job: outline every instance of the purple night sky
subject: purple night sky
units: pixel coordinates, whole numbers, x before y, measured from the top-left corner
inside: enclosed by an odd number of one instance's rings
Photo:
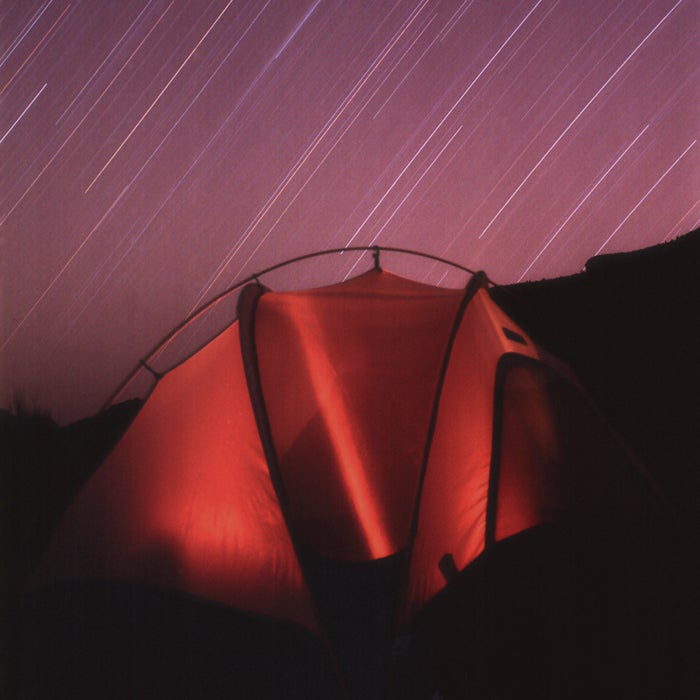
[[[65,422],[94,413],[137,361],[193,308],[243,277],[286,258],[324,248],[378,244],[419,249],[487,272],[494,281],[506,283],[578,272],[592,254],[636,249],[668,240],[696,227],[700,218],[700,149],[697,145],[700,5],[694,0],[396,0],[3,0],[1,13],[0,212],[0,405],[7,405],[15,390]],[[372,264],[369,257],[342,255],[316,261],[330,280],[358,273]],[[438,265],[424,263],[408,272],[418,280],[457,286],[464,281]],[[271,287],[310,285],[318,280],[306,267],[279,275]]]

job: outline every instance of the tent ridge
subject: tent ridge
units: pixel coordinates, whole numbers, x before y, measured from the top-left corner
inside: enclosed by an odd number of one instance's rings
[[[248,284],[242,291],[238,303],[238,318],[240,326],[240,335],[241,351],[248,390],[258,431],[270,477],[297,556],[299,552],[299,545],[296,541],[278,464],[277,456],[273,445],[268,415],[262,391],[256,348],[254,327],[257,307],[259,299],[268,290],[259,284]]]
[[[406,574],[403,578],[402,602],[401,606],[403,610],[408,597],[411,563],[415,541],[419,526],[421,497],[429,460],[433,437],[435,432],[442,390],[449,365],[452,350],[467,307],[479,290],[486,287],[488,283],[488,277],[482,271],[474,275],[466,285],[462,299],[456,313],[444,352],[441,368],[435,392],[421,466],[420,473],[408,543],[408,555],[406,559]]]
[[[384,271],[379,262],[379,256],[382,251],[418,257],[440,263],[469,274],[473,276],[479,274],[483,275],[487,284],[498,285],[489,279],[485,272],[479,272],[455,262],[433,254],[401,247],[373,245],[371,246],[351,246],[321,250],[297,256],[275,264],[240,279],[214,297],[198,306],[185,318],[156,343],[144,358],[140,359],[137,364],[108,397],[102,407],[103,411],[113,405],[126,389],[136,378],[139,372],[143,368],[152,373],[156,381],[151,391],[163,376],[200,350],[201,347],[196,348],[185,357],[162,372],[152,371],[148,364],[188,326],[222,301],[238,290],[252,283],[262,286],[260,278],[265,275],[300,262],[329,255],[357,252],[361,253],[372,252],[373,258],[373,270],[380,272]]]
[[[240,326],[240,335],[241,351],[245,375],[254,415],[268,470],[277,499],[299,566],[303,583],[309,594],[309,601],[319,636],[324,646],[344,698],[349,696],[340,669],[337,656],[330,643],[328,633],[312,591],[301,553],[300,545],[293,526],[277,456],[273,441],[268,415],[263,394],[255,341],[255,322],[258,303],[263,294],[269,290],[258,282],[257,277],[255,282],[244,286],[238,301],[238,319]]]

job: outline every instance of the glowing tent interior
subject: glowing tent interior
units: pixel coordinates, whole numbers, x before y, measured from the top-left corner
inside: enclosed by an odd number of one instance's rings
[[[476,273],[463,290],[433,287],[386,272],[378,267],[340,284],[296,292],[274,292],[253,281],[239,295],[238,319],[205,346],[164,375],[125,434],[68,509],[33,582],[39,587],[103,581],[192,596],[240,612],[249,627],[255,619],[317,642],[313,653],[297,641],[285,647],[279,628],[264,645],[272,659],[287,658],[286,676],[253,680],[249,697],[335,697],[410,697],[431,697],[434,680],[403,685],[397,642],[409,634],[426,610],[451,593],[469,570],[504,543],[554,523],[643,521],[656,508],[653,492],[639,468],[615,438],[568,370],[542,350],[490,299],[486,275]]]

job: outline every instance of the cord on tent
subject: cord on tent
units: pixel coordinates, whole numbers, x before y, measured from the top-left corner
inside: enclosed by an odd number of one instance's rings
[[[165,374],[157,371],[153,368],[143,359],[140,359],[140,365],[142,366],[155,377],[158,382]]]
[[[374,250],[372,254],[374,262],[374,269],[377,271],[381,271],[380,259],[380,255],[381,249],[379,246],[374,246],[372,250]]]

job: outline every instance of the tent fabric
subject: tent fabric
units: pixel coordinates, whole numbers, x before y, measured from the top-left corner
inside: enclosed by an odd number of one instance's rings
[[[263,395],[285,492],[295,531],[303,545],[328,556],[352,560],[375,559],[388,556],[407,547],[428,425],[445,348],[463,292],[442,290],[406,281],[387,273],[372,273],[338,286],[294,294],[268,293],[261,297],[256,314],[255,339]]]
[[[246,610],[295,622],[314,630],[318,627],[310,597],[272,484],[251,407],[241,355],[239,324],[235,323],[211,343],[164,377],[119,443],[68,509],[37,577],[37,582],[93,579],[127,581],[173,588]]]
[[[644,518],[650,501],[640,472],[634,479],[634,462],[573,381],[541,363],[530,362],[521,355],[502,358],[496,382],[497,407],[494,423],[496,433],[491,472],[493,495],[491,540],[502,540],[537,524],[555,522],[576,517],[610,516],[617,513],[620,518]]]
[[[485,544],[485,531],[493,433],[494,383],[499,360],[505,353],[517,352],[536,359],[539,355],[533,343],[491,301],[486,290],[482,288],[476,291],[468,304],[456,335],[440,398],[439,409],[419,503],[418,526],[412,553],[406,616],[410,617],[427,600],[445,586],[445,579],[438,564],[445,555],[451,556],[457,569],[462,570],[483,551]]]
[[[407,621],[447,585],[444,560],[461,572],[493,542],[551,520],[597,499],[596,489],[609,487],[609,461],[597,460],[590,444],[607,445],[598,428],[572,430],[573,423],[595,424],[597,419],[587,413],[574,385],[491,300],[482,277],[475,278],[466,290],[448,290],[420,284],[377,269],[344,283],[314,290],[278,293],[255,287],[241,294],[240,320],[163,378],[112,454],[93,476],[66,513],[36,579],[37,583],[76,579],[112,579],[157,585],[212,599],[240,609],[322,630],[304,573],[303,552],[347,562],[378,560],[403,552],[409,556],[399,619]],[[591,460],[599,464],[591,480],[586,469]],[[559,388],[563,380],[569,397],[562,403]]]

